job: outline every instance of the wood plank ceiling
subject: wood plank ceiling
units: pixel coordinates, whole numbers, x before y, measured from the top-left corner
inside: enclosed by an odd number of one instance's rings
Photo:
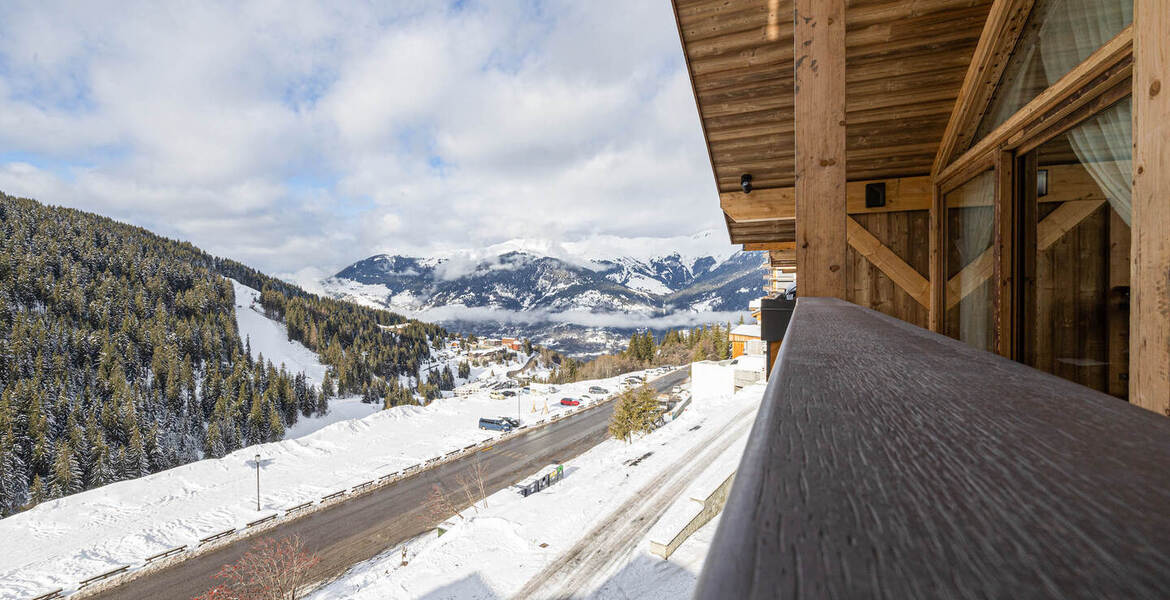
[[[851,0],[846,9],[846,146],[847,178],[851,181],[929,175],[941,137],[989,11],[991,0]],[[741,174],[751,173],[755,190],[794,186],[793,89],[793,0],[674,0],[676,17],[716,182],[720,193],[739,191]],[[796,239],[793,220],[738,222],[726,217],[732,243],[784,242]]]

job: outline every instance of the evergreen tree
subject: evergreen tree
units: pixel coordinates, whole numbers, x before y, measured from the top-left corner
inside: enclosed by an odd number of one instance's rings
[[[46,487],[40,475],[36,473],[33,477],[29,492],[29,506],[35,506],[48,499]]]
[[[207,456],[213,458],[220,458],[226,455],[226,453],[218,422],[212,422],[208,427],[206,438],[204,451]]]
[[[321,398],[327,400],[333,398],[335,394],[334,389],[333,380],[330,372],[326,371],[321,387]]]
[[[10,428],[0,438],[0,516],[5,516],[13,513],[26,502],[28,494],[24,465],[20,457],[16,443],[16,437]]]
[[[50,488],[52,497],[60,497],[80,491],[83,487],[82,474],[80,466],[68,444],[58,444],[58,451],[53,467]]]
[[[627,390],[619,397],[610,421],[609,430],[610,435],[623,441],[630,442],[636,433],[647,433],[653,429],[655,420],[658,416],[658,406],[653,388],[644,385],[638,388]]]

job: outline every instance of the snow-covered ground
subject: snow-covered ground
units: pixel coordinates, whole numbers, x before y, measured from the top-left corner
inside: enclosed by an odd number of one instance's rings
[[[556,402],[563,395],[582,396],[591,384],[617,391],[617,378],[559,386],[556,396],[522,395],[515,399],[493,400],[487,390],[462,398],[440,399],[427,406],[394,407],[360,419],[334,423],[299,438],[245,448],[223,458],[198,461],[135,480],[124,481],[41,504],[28,511],[0,520],[0,599],[30,597],[58,587],[74,588],[79,580],[124,565],[141,565],[145,557],[172,547],[192,543],[205,536],[378,477],[499,434],[478,429],[479,416],[516,415],[535,420],[566,410]],[[255,483],[252,456],[258,452],[262,457],[262,511],[255,511]],[[344,402],[333,405],[338,414],[349,410]]]
[[[718,519],[704,526],[666,561],[650,554],[646,530],[653,522],[639,525],[637,515],[658,514],[674,501],[687,501],[680,492],[716,457],[743,444],[765,386],[755,385],[740,391],[733,397],[698,397],[680,418],[630,444],[610,439],[565,464],[565,480],[524,499],[510,488],[493,494],[479,510],[464,510],[465,520],[453,519],[455,527],[439,538],[433,532],[406,543],[406,566],[402,566],[401,546],[353,568],[349,573],[313,592],[311,600],[418,598],[494,599],[534,593],[534,597],[561,597],[568,592],[575,597],[672,599],[690,596]],[[569,565],[567,573],[556,571],[561,564]]]

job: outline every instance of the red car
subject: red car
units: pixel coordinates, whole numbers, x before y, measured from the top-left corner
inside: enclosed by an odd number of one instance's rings
[[[580,401],[572,398],[563,398],[559,401],[561,405],[570,406],[578,406],[580,403]]]

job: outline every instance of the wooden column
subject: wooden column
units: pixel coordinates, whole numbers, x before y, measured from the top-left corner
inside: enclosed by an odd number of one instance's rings
[[[1014,267],[1015,263],[1013,249],[1015,212],[1014,193],[1016,188],[1015,167],[1015,157],[1011,151],[1002,151],[997,154],[995,169],[996,183],[994,205],[994,232],[993,249],[995,261],[994,285],[995,327],[995,351],[1002,356],[1015,359],[1014,342],[1015,307],[1014,300]]]
[[[1170,39],[1165,33],[1170,30],[1170,11],[1166,10],[1165,0],[1135,0],[1133,96],[1134,185],[1132,199],[1132,285],[1130,339],[1130,398],[1132,402],[1150,410],[1170,415],[1170,76]]]
[[[800,295],[845,298],[846,219],[845,42],[845,0],[795,0],[794,54],[795,58],[795,133],[797,265]]]
[[[947,302],[946,293],[948,277],[946,262],[946,234],[947,214],[945,203],[945,197],[938,185],[933,185],[932,190],[932,203],[930,212],[929,249],[930,300],[928,324],[931,331],[942,333],[944,328]]]

